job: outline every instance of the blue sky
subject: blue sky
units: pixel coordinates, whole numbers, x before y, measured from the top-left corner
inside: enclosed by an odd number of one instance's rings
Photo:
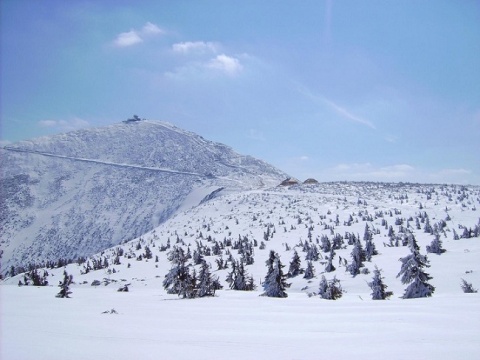
[[[167,121],[205,137],[229,145],[239,152],[261,158],[302,180],[312,176],[322,181],[354,180],[467,183],[480,184],[480,2],[475,0],[395,1],[384,0],[346,1],[325,0],[307,1],[112,1],[1,0],[1,139],[4,143],[86,127],[106,125],[121,121],[134,114],[150,119]]]

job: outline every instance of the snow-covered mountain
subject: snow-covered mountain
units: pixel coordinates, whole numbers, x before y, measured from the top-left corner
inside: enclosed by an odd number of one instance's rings
[[[285,179],[286,174],[266,163],[248,156],[239,155],[226,145],[213,142],[164,122],[143,120],[126,122],[99,128],[87,129],[15,143],[0,149],[1,184],[0,217],[0,231],[2,257],[1,272],[11,266],[64,258],[72,259],[93,254],[107,248],[139,236],[159,225],[177,211],[197,205],[204,199],[213,198],[219,194],[274,185]]]

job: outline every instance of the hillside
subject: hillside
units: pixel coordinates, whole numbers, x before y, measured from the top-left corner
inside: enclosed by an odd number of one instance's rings
[[[301,185],[240,192],[219,197],[178,213],[155,229],[127,243],[101,252],[80,265],[67,265],[67,271],[73,274],[77,283],[87,286],[95,279],[115,287],[127,281],[132,287],[148,285],[163,290],[162,282],[171,265],[166,256],[176,246],[193,256],[196,251],[208,262],[224,287],[229,288],[225,280],[233,260],[246,259],[244,254],[249,250],[254,264],[244,266],[259,288],[266,272],[265,262],[271,249],[279,254],[286,273],[295,250],[300,255],[302,268],[306,268],[310,254],[316,277],[323,273],[329,278],[336,276],[343,281],[348,296],[368,297],[370,290],[364,281],[371,279],[375,264],[384,271],[386,282],[396,296],[402,296],[404,287],[396,276],[400,270],[399,258],[409,254],[408,239],[412,234],[420,247],[420,253],[427,255],[432,267],[426,271],[432,274],[436,293],[460,292],[459,278],[473,278],[480,284],[478,263],[480,220],[476,207],[480,204],[480,188],[474,187],[431,185],[364,183],[326,183],[315,185]],[[364,251],[368,234],[377,252],[360,270],[368,269],[367,274],[351,275],[346,267],[351,261],[351,255],[355,239],[359,241]],[[289,292],[316,292],[317,285],[300,275],[290,279],[291,285]],[[425,246],[430,245],[437,233],[446,252],[442,254],[427,254]],[[334,250],[333,259],[334,271],[326,272],[327,261],[331,254],[325,247],[324,239]],[[217,261],[221,258],[230,265],[227,269],[217,270]],[[94,263],[101,264],[108,263],[106,267],[99,265],[99,271],[92,270]],[[57,276],[64,270],[53,269]],[[189,264],[198,268],[191,257]],[[151,253],[150,257],[145,256],[147,247]]]
[[[90,255],[141,235],[155,228],[178,210],[199,204],[204,198],[234,191],[252,189],[279,184],[287,175],[262,161],[235,153],[232,149],[225,145],[208,141],[197,135],[180,129],[168,123],[153,121],[128,122],[99,128],[87,129],[15,143],[0,149],[1,186],[0,219],[2,258],[1,270],[3,274],[12,265],[17,266],[61,259],[73,259]]]
[[[314,185],[299,185],[227,194],[180,212],[153,230],[129,242],[101,252],[81,263],[38,271],[52,285],[58,284],[64,270],[73,275],[72,300],[54,299],[59,287],[15,286],[19,283],[33,283],[29,275],[21,274],[3,281],[5,331],[9,346],[2,352],[6,355],[28,356],[11,333],[32,334],[40,323],[48,328],[59,322],[58,329],[33,336],[35,344],[50,344],[39,351],[47,357],[58,358],[59,344],[50,340],[62,341],[62,354],[74,358],[97,355],[126,359],[135,356],[154,359],[160,353],[169,358],[182,359],[192,358],[207,359],[233,358],[317,359],[319,355],[346,360],[354,356],[370,359],[439,358],[477,359],[480,354],[477,338],[480,334],[478,306],[480,302],[479,294],[465,294],[460,286],[463,279],[478,289],[480,285],[480,225],[479,220],[480,188],[472,186],[366,183],[321,183]],[[176,246],[192,256],[188,261],[190,274],[200,274],[201,266],[193,264],[200,254],[223,286],[213,297],[189,300],[166,292],[162,283],[173,264],[167,259]],[[272,249],[277,252],[287,274],[295,251],[300,255],[301,268],[306,269],[309,257],[314,268],[314,276],[306,280],[303,274],[288,278],[287,299],[260,297],[267,269],[266,262]],[[423,270],[432,278],[427,282],[435,288],[430,298],[402,299],[408,284],[402,284],[399,274],[401,269],[400,259],[410,254],[409,239],[414,236],[421,254],[427,256],[427,265]],[[249,251],[254,262],[244,268],[257,287],[254,291],[233,291],[226,280],[234,261],[248,258]],[[366,250],[367,238],[374,244],[377,253],[363,263],[358,274],[352,275],[349,269],[353,261],[352,252],[357,242]],[[324,275],[327,280],[338,279],[344,291],[337,301],[322,300],[318,294],[320,281]],[[376,265],[382,272],[383,281],[394,294],[387,300],[372,300],[370,286]],[[426,252],[437,235],[445,252],[438,254]],[[39,314],[28,304],[33,300],[49,315]],[[86,341],[90,343],[79,354],[72,349]],[[326,240],[336,249],[325,252]],[[333,270],[327,272],[327,266],[332,255]],[[227,268],[218,271],[220,258]],[[117,292],[127,285],[128,292]]]

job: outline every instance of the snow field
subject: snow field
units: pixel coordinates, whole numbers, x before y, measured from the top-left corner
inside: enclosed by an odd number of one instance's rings
[[[74,277],[71,299],[56,299],[59,288],[55,286],[62,278],[63,268],[49,270],[49,287],[16,286],[23,274],[4,281],[1,287],[1,359],[82,359],[98,356],[108,359],[317,359],[325,357],[335,359],[406,359],[480,359],[480,294],[464,294],[459,286],[462,277],[478,289],[480,285],[480,237],[453,239],[453,230],[462,235],[459,225],[474,227],[478,222],[479,193],[477,187],[469,191],[467,201],[454,201],[459,191],[453,187],[432,191],[427,185],[394,189],[373,184],[324,184],[313,187],[244,192],[218,198],[178,214],[155,230],[120,246],[124,251],[120,265],[112,265],[117,246],[94,257],[109,259],[109,268],[83,273],[85,265],[69,264],[65,270]],[[215,256],[204,256],[224,286],[213,298],[186,300],[165,293],[162,282],[171,265],[167,259],[168,251],[159,252],[160,246],[170,242],[194,251],[197,241],[208,247],[229,237],[234,242],[239,236],[262,242],[269,223],[275,231],[263,250],[254,247],[254,264],[245,267],[258,287],[254,292],[229,291],[225,279],[229,269],[216,271]],[[263,291],[260,284],[266,274],[265,262],[271,249],[278,252],[286,273],[295,249],[300,254],[303,269],[307,263],[299,242],[308,240],[308,227],[313,225],[312,244],[323,234],[332,239],[333,235],[328,226],[333,226],[333,233],[355,233],[362,241],[366,224],[377,231],[372,237],[379,254],[364,264],[371,272],[353,277],[339,263],[340,256],[350,262],[351,244],[337,250],[333,263],[337,270],[324,274],[326,253],[321,252],[322,258],[314,263],[316,277],[308,281],[301,275],[288,280],[287,298],[279,299],[260,296]],[[401,300],[406,287],[397,276],[401,265],[399,258],[410,254],[408,247],[386,247],[388,230],[381,224],[383,218],[399,233],[395,218],[413,219],[422,211],[427,213],[432,226],[447,216],[446,208],[451,218],[441,236],[446,252],[440,255],[426,253],[425,248],[435,236],[415,227],[415,221],[410,221],[410,228],[417,240],[421,253],[428,256],[430,267],[423,269],[433,277],[430,282],[436,289],[431,298]],[[316,292],[322,275],[329,279],[336,275],[345,291],[341,299],[330,301],[307,295]],[[372,300],[367,282],[372,280],[375,264],[381,269],[385,284],[395,293],[388,301]],[[145,245],[151,249],[154,258],[140,261],[136,258],[145,252]],[[118,293],[116,289],[129,283],[129,293]],[[235,259],[241,258],[235,249],[227,248]],[[350,226],[344,224],[351,214],[355,220]],[[101,314],[114,308],[119,314]],[[103,284],[96,287],[90,285],[94,279]],[[338,214],[339,224],[333,225]],[[225,248],[222,257],[228,259]],[[446,193],[454,194],[452,201]],[[362,219],[371,215],[371,221]],[[434,195],[428,200],[426,193]],[[400,213],[390,216],[397,209]]]
[[[72,299],[56,299],[57,287],[36,288],[30,287],[1,286],[2,343],[1,358],[13,360],[38,359],[85,359],[97,357],[104,359],[277,359],[316,359],[323,357],[346,359],[353,357],[369,359],[478,359],[480,355],[478,342],[480,317],[480,297],[476,294],[462,294],[410,300],[393,299],[389,301],[364,301],[352,297],[335,301],[322,300],[295,293],[284,299],[260,297],[258,292],[219,291],[218,297],[189,300],[181,300],[155,289],[146,288],[127,293],[118,293],[109,287],[91,288],[75,288]],[[119,314],[101,314],[114,308]]]

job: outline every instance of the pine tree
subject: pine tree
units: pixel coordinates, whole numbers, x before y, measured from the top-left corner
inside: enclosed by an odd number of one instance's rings
[[[386,290],[388,286],[386,286],[383,282],[383,278],[381,275],[381,270],[376,266],[375,265],[374,276],[372,282],[368,283],[369,286],[372,290],[372,299],[375,300],[383,300],[393,295],[393,292],[387,291]]]
[[[10,270],[10,277],[14,277],[16,274],[15,268],[12,264]]]
[[[58,286],[60,287],[60,291],[56,296],[56,297],[61,298],[69,298],[71,293],[72,293],[69,288],[70,285],[73,281],[73,276],[68,274],[65,269],[63,276],[64,274],[64,278],[63,281],[60,281]]]
[[[330,251],[330,255],[329,255],[327,263],[325,269],[326,272],[331,272],[335,270],[336,269],[334,265],[333,264],[333,259],[335,255],[334,247],[331,247]]]
[[[343,291],[339,281],[335,276],[332,280],[328,281],[326,280],[325,276],[322,275],[322,277],[319,286],[319,295],[322,299],[331,300],[335,300],[341,297],[342,297]]]
[[[235,280],[236,272],[236,263],[234,260],[231,265],[231,272],[228,273],[226,278],[226,282],[228,283],[230,288],[233,289],[234,284]]]
[[[372,256],[377,255],[378,253],[373,242],[371,236],[370,238],[366,240],[365,249],[365,257],[366,261],[371,261]]]
[[[314,244],[308,248],[305,260],[318,261],[319,257],[319,253],[316,245]]]
[[[197,282],[198,284],[197,295],[198,297],[213,296],[215,295],[215,290],[217,290],[219,285],[218,278],[214,278],[211,274],[209,265],[203,260]]]
[[[285,290],[291,285],[286,282],[287,276],[283,273],[282,269],[284,266],[281,262],[278,254],[274,252],[274,256],[273,263],[271,269],[269,268],[263,284],[264,291],[263,295],[270,297],[278,297],[282,298],[288,296]],[[267,266],[270,266],[269,261],[267,261]]]
[[[245,269],[243,260],[239,260],[241,261],[238,261],[236,267],[236,271],[232,290],[245,290],[247,287],[247,277]]]
[[[299,256],[296,250],[295,249],[294,254],[290,263],[288,274],[288,277],[294,277],[305,272],[303,268],[301,268],[301,261]]]
[[[402,266],[397,278],[401,276],[401,280],[404,285],[410,284],[406,289],[403,297],[404,299],[425,297],[430,297],[436,288],[427,282],[433,278],[423,271],[423,267],[429,267],[429,262],[426,256],[420,254],[419,249],[414,236],[410,233],[408,237],[408,245],[412,254],[400,259]]]
[[[40,275],[37,269],[36,269],[29,271],[29,276],[33,283],[33,286],[46,286],[48,285],[48,281],[46,280],[46,276],[48,276],[48,273],[45,274],[45,272],[44,272],[44,276]]]
[[[426,246],[426,249],[427,253],[434,253],[439,255],[447,251],[442,247],[442,241],[440,240],[440,236],[439,234],[435,234],[435,236],[434,240],[432,240],[431,244]]]
[[[322,275],[319,285],[319,289],[318,293],[321,298],[323,298],[324,294],[326,294],[328,287],[328,283],[324,275]]]
[[[306,279],[310,279],[314,277],[315,275],[315,270],[313,265],[311,261],[308,261],[306,270],[305,271],[304,278]]]
[[[253,278],[246,273],[244,266],[243,260],[238,261],[232,261],[232,271],[227,274],[226,280],[232,290],[250,291],[254,290],[256,286],[255,286]]]
[[[165,276],[163,283],[164,289],[170,294],[176,294],[185,298],[190,296],[193,280],[189,270],[190,265],[187,264],[187,256],[181,247],[176,247],[176,245],[168,255],[168,259],[172,264],[170,271]]]
[[[272,250],[270,250],[269,257],[266,261],[267,271],[267,277],[273,270],[273,265],[275,261],[276,257],[276,253]]]
[[[321,250],[325,253],[330,252],[331,244],[331,243],[327,236],[326,235],[322,235],[321,240],[321,246],[320,244]]]
[[[151,259],[153,256],[151,251],[148,246],[145,246],[145,252],[143,256],[146,259]]]
[[[473,288],[473,285],[470,283],[469,283],[463,279],[460,280],[462,280],[461,287],[464,293],[477,293],[478,290]]]
[[[365,259],[365,255],[363,250],[361,246],[360,240],[357,240],[352,251],[351,255],[352,259],[351,263],[347,266],[347,271],[349,271],[351,275],[355,277],[357,275],[360,273],[360,268],[363,267],[363,262]]]

